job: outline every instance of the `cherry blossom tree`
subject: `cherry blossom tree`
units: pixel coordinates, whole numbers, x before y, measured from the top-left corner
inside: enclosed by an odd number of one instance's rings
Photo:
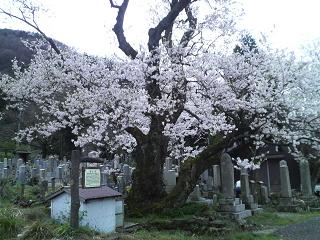
[[[43,33],[45,40],[49,41],[52,50],[45,48],[42,41],[28,45],[37,51],[29,67],[24,71],[15,60],[13,64],[14,76],[3,76],[0,85],[2,89],[16,106],[23,107],[31,102],[37,104],[41,110],[38,124],[20,132],[18,137],[30,140],[39,134],[49,136],[60,129],[69,128],[75,136],[74,144],[81,147],[88,143],[100,145],[108,143],[114,151],[120,148],[133,154],[136,165],[132,190],[129,195],[129,207],[149,210],[154,207],[153,203],[163,200],[165,204],[157,205],[162,208],[182,205],[194,187],[201,173],[212,165],[218,163],[223,152],[234,152],[244,147],[255,151],[267,142],[274,143],[294,144],[305,138],[305,131],[292,131],[292,127],[302,123],[296,116],[306,116],[302,109],[307,101],[296,101],[297,93],[303,92],[298,87],[307,77],[313,64],[307,63],[299,63],[292,55],[266,47],[252,48],[243,43],[240,47],[241,51],[234,51],[235,17],[231,1],[227,0],[213,2],[184,0],[164,1],[165,14],[149,31],[147,47],[138,53],[126,39],[123,26],[129,1],[125,0],[118,4],[110,0],[110,5],[117,10],[116,23],[113,30],[117,37],[119,47],[128,58],[111,60],[80,54],[71,49],[58,49],[53,41]],[[166,196],[163,186],[163,165],[167,157],[181,159],[181,169],[177,185],[170,195]],[[21,18],[40,32],[36,25],[25,18]],[[201,14],[208,6],[211,10],[207,15]],[[248,163],[258,162],[259,158],[252,157]]]

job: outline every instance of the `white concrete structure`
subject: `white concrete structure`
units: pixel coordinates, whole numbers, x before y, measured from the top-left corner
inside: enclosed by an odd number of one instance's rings
[[[123,201],[120,193],[113,190],[106,186],[98,188],[89,188],[85,189],[81,188],[79,189],[80,203],[79,215],[80,219],[80,226],[86,226],[99,232],[110,233],[115,231],[116,227],[123,227],[123,218],[124,214],[123,207]],[[70,191],[69,189],[63,189],[49,198],[51,201],[51,217],[56,220],[62,223],[68,221],[70,214],[70,206],[71,202]]]

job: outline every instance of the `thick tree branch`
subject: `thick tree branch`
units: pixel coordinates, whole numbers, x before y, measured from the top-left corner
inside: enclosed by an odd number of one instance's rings
[[[169,27],[165,30],[165,32],[163,40],[168,48],[172,48],[173,44],[172,39],[172,34],[173,26],[174,22],[172,22]],[[172,8],[178,1],[179,0],[172,0],[172,3],[171,1],[170,5],[171,10]]]
[[[191,1],[192,0],[181,0],[176,2],[175,2],[168,14],[163,18],[155,28],[150,28],[149,31],[149,38],[148,45],[149,51],[153,51],[154,50],[159,46],[159,41],[160,43],[162,33],[170,27],[182,10],[186,8]]]
[[[114,4],[112,0],[110,0],[111,7],[119,9],[118,10],[118,14],[116,18],[116,23],[114,26],[113,31],[115,32],[119,45],[119,47],[125,54],[133,59],[135,59],[138,53],[127,41],[125,36],[123,26],[125,13],[129,2],[129,0],[124,0],[122,4],[119,6]]]
[[[113,0],[110,0],[110,4],[112,8],[118,8],[119,10],[120,6],[115,4],[114,4]]]
[[[142,142],[146,136],[139,128],[135,127],[127,127],[125,130],[134,137],[137,141],[138,142]]]
[[[200,123],[203,123],[202,119],[190,110],[186,108],[184,108],[184,112],[185,111],[193,117],[197,119]]]
[[[196,28],[197,22],[197,18],[194,17],[191,10],[190,5],[187,5],[185,9],[185,11],[187,15],[187,19],[189,23],[189,28],[183,35],[180,41],[180,44],[183,48],[187,46],[190,40],[191,40]]]

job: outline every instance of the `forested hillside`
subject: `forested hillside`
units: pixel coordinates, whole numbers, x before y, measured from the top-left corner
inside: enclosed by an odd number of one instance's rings
[[[39,34],[16,30],[6,29],[0,29],[0,74],[12,74],[12,60],[16,58],[22,66],[28,66],[32,57],[33,52],[24,45],[23,41],[33,41],[41,37]],[[2,114],[2,118],[0,121],[0,152],[10,152],[17,147],[12,139],[19,127],[22,128],[33,123],[36,108],[32,107],[20,113],[16,111],[6,110],[6,102],[0,88],[0,113]],[[39,139],[38,141],[33,143],[33,147],[39,148],[46,153],[51,152],[49,148],[49,140]],[[60,150],[62,142],[58,141],[60,146],[52,146]],[[54,137],[61,139],[60,133],[59,135]],[[65,47],[62,43],[58,43],[58,45]]]
[[[12,60],[16,58],[18,61],[27,65],[29,63],[32,56],[32,51],[23,44],[22,40],[34,40],[40,35],[21,31],[6,29],[0,29],[0,74],[11,74],[12,72],[11,65],[12,67]],[[3,116],[0,122],[0,147],[4,150],[13,148],[16,145],[11,140],[14,135],[14,133],[18,128],[18,119],[19,115],[17,112],[5,110],[6,104],[0,89],[0,112],[2,112]]]
[[[11,61],[15,58],[20,62],[28,64],[32,56],[32,52],[25,46],[21,40],[35,40],[40,35],[21,31],[6,29],[0,29],[0,73],[11,73]]]

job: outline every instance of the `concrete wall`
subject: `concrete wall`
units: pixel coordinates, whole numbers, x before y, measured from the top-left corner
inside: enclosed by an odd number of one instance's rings
[[[116,220],[116,227],[123,227],[124,225],[124,210],[123,199],[117,199],[116,202],[116,208],[115,212]]]
[[[82,218],[81,225],[85,225],[96,230],[100,232],[114,232],[116,227],[115,203],[115,198],[108,198],[106,199],[91,200],[85,203],[81,203],[82,209],[84,213],[83,220]]]
[[[114,232],[116,227],[116,202],[114,198],[104,198],[106,199],[91,200],[85,203],[80,202],[79,217],[80,215],[80,226],[87,226],[100,232],[104,232],[108,233],[110,232]],[[71,202],[70,195],[66,193],[63,193],[52,200],[51,201],[51,217],[61,223],[68,221],[70,214],[70,204]]]
[[[67,193],[63,193],[51,200],[51,218],[52,218],[60,222],[61,223],[68,221],[70,214],[70,206],[71,202],[70,195],[66,194]]]

